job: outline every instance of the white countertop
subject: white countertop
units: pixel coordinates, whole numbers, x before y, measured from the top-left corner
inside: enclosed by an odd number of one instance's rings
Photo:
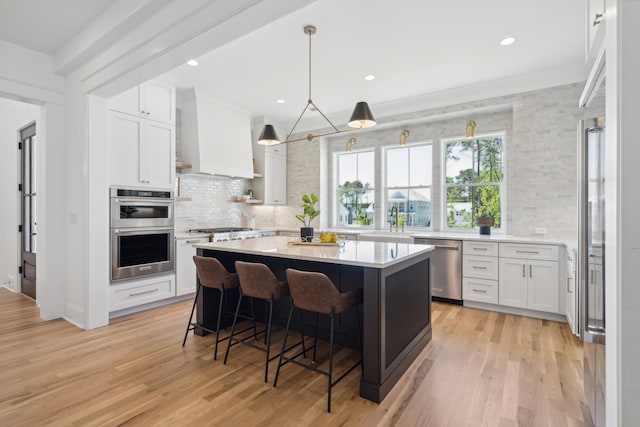
[[[175,238],[178,239],[201,238],[210,238],[211,234],[211,233],[189,232],[176,232],[175,234]]]
[[[345,240],[343,246],[318,246],[290,245],[288,236],[276,236],[255,239],[194,244],[194,248],[205,249],[210,249],[229,252],[294,259],[367,267],[384,268],[416,256],[434,250],[434,245],[417,245],[402,243],[393,243]]]

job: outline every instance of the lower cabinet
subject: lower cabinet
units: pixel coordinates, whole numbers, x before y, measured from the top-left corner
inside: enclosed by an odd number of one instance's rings
[[[548,312],[559,313],[559,275],[558,262],[554,261],[520,259],[516,258],[504,258],[499,259],[500,266],[499,277],[499,303],[503,305],[530,309]]]
[[[172,272],[170,275],[163,275],[153,276],[142,279],[129,281],[119,284],[112,284],[109,288],[109,311],[112,312],[168,298],[175,296],[175,276]]]
[[[209,238],[190,238],[186,239],[176,239],[176,296],[184,295],[196,292],[197,285],[196,278],[197,277],[196,268],[193,259],[197,251],[192,245],[196,243],[204,243],[209,242]]]

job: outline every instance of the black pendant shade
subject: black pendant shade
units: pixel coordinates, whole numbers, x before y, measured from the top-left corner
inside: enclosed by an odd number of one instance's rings
[[[363,101],[357,103],[352,114],[348,124],[349,127],[357,129],[370,127],[375,126],[376,122],[367,103]]]
[[[262,145],[276,145],[281,142],[278,137],[273,125],[268,124],[264,126],[262,131],[258,139],[258,143]]]

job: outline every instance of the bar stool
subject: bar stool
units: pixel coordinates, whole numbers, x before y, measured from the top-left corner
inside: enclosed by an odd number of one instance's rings
[[[270,357],[271,337],[273,310],[273,306],[275,301],[290,295],[288,286],[286,281],[280,281],[265,264],[239,261],[235,261],[235,266],[240,282],[240,295],[231,330],[231,333],[224,360],[226,365],[230,349],[234,344],[242,344],[266,352],[264,381],[267,382],[269,362],[278,357],[278,355]],[[268,303],[268,312],[266,318],[265,330],[258,332],[258,335],[265,333],[265,348],[247,341],[251,337],[239,338],[235,337],[244,331],[235,332],[236,323],[239,316],[239,312],[243,297],[257,298],[264,300]],[[301,324],[303,318],[300,316]],[[304,352],[304,341],[302,343]],[[254,341],[256,337],[254,331]],[[253,319],[255,323],[255,315]]]
[[[306,272],[288,268],[286,272],[287,280],[291,292],[292,302],[279,361],[273,386],[276,387],[280,369],[284,365],[290,362],[327,376],[328,380],[328,389],[327,411],[330,412],[331,406],[331,391],[334,386],[358,366],[362,364],[362,337],[358,305],[363,302],[363,292],[361,288],[340,292],[332,281],[325,274],[317,272]],[[301,363],[295,359],[301,354],[290,357],[285,356],[287,339],[294,308],[316,313],[316,330],[314,344],[313,362],[316,362],[317,326],[317,314],[330,315],[330,334],[329,363],[328,371],[324,371],[312,366]],[[334,326],[336,314],[341,313],[353,307],[357,308],[356,312],[358,328],[358,339],[360,350],[360,359],[335,381],[333,381],[333,356]]]
[[[239,287],[238,274],[228,272],[224,266],[216,258],[208,257],[194,256],[193,259],[196,266],[197,274],[197,289],[188,324],[183,341],[184,347],[189,331],[198,328],[210,333],[215,332],[216,336],[214,354],[214,360],[217,360],[218,343],[229,338],[219,339],[221,325],[225,290],[227,290]],[[220,294],[220,299],[218,307],[218,313],[216,330],[212,330],[192,321],[195,308],[200,294],[203,287],[219,290]],[[255,322],[253,327],[255,335]]]

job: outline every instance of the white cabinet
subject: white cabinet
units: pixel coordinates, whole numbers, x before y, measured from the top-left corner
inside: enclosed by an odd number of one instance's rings
[[[112,98],[108,102],[108,108],[111,110],[133,115],[139,117],[174,125],[175,123],[175,88],[157,81],[150,81],[130,89]]]
[[[560,313],[560,292],[565,290],[560,288],[558,254],[558,247],[551,245],[534,245],[501,243],[499,250],[500,255],[499,262],[499,304],[507,306],[523,308],[554,313]]]
[[[494,242],[477,242],[463,241],[463,282],[462,284],[463,300],[481,302],[494,304],[498,304],[498,244]]]
[[[125,283],[121,283],[109,286],[109,311],[112,312],[172,297],[175,295],[175,274],[166,275],[153,276],[142,279],[129,281]]]
[[[591,51],[598,48],[598,45],[603,41],[596,40],[596,37],[603,22],[605,10],[605,0],[586,0],[587,10],[586,18],[587,38],[587,59]]]
[[[183,239],[176,239],[176,296],[184,295],[196,292],[197,284],[196,277],[197,277],[195,265],[193,259],[197,251],[193,246],[193,244],[198,243],[208,242],[210,238],[187,238]]]
[[[109,143],[110,185],[138,186],[173,189],[175,176],[175,129],[173,125],[153,121],[127,114],[111,111],[109,115],[108,138]]]
[[[286,193],[287,159],[286,145],[282,144],[273,146],[263,146],[254,142],[253,147],[253,151],[255,163],[255,171],[257,175],[254,179],[253,189],[255,197],[264,201],[264,204],[277,205],[287,205]],[[283,131],[277,131],[279,135],[284,135]]]

